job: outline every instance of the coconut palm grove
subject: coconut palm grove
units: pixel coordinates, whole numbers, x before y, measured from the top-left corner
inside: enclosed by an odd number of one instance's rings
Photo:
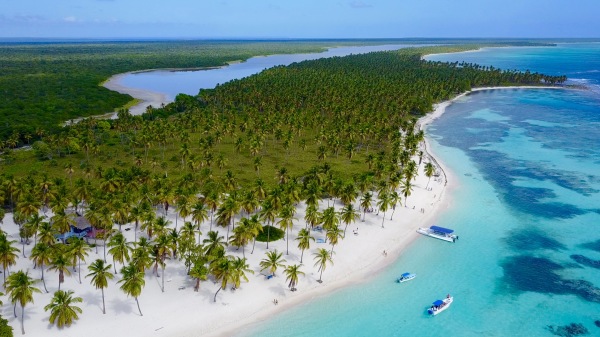
[[[422,148],[424,135],[416,120],[433,110],[433,105],[476,87],[520,85],[553,85],[563,83],[566,78],[528,72],[508,71],[472,64],[423,61],[422,55],[476,49],[475,44],[405,49],[306,61],[268,69],[258,74],[201,91],[195,96],[179,94],[172,104],[148,108],[143,115],[131,115],[126,107],[119,109],[116,119],[86,118],[66,126],[30,131],[15,129],[0,142],[0,220],[10,217],[18,227],[18,233],[0,232],[0,258],[5,306],[17,317],[23,334],[27,329],[27,310],[47,311],[48,324],[66,330],[87,312],[81,309],[81,291],[76,287],[64,290],[65,279],[91,286],[97,293],[99,313],[114,310],[105,299],[105,292],[124,292],[136,307],[129,315],[144,315],[144,289],[155,286],[167,292],[165,270],[168,266],[184,273],[192,286],[179,291],[196,293],[208,284],[216,284],[208,299],[211,303],[222,301],[225,291],[243,288],[246,282],[254,282],[253,274],[285,278],[289,291],[300,291],[308,266],[318,271],[318,282],[327,282],[327,271],[336,267],[336,248],[368,212],[381,212],[383,231],[399,206],[408,203],[419,168],[430,178],[437,172]],[[258,246],[267,250],[259,264],[250,266],[247,258]],[[325,234],[328,247],[317,249],[312,233],[318,230]],[[50,303],[36,301],[39,293],[54,293]],[[300,255],[300,261],[285,261],[290,251]],[[278,250],[270,250],[269,244],[286,241]],[[3,321],[2,327],[8,336],[12,329]],[[305,207],[304,217],[298,217],[299,206]]]

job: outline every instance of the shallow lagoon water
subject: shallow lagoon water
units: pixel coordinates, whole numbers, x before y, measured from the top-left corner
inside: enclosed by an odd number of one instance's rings
[[[281,65],[288,65],[292,63],[329,57],[336,57],[379,51],[387,51],[410,47],[414,47],[416,45],[379,45],[373,46],[338,47],[331,48],[321,53],[293,54],[276,55],[253,57],[244,62],[234,63],[224,67],[201,70],[177,71],[161,70],[131,73],[127,74],[120,79],[120,83],[126,87],[146,90],[166,94],[168,101],[173,101],[178,93],[182,93],[190,95],[197,95],[200,89],[214,88],[217,84],[222,84],[231,80],[243,78],[260,72],[265,69]]]
[[[600,336],[600,329],[593,322],[600,319],[600,130],[600,98],[594,90],[570,90],[515,89],[482,91],[459,99],[427,130],[434,152],[453,172],[460,188],[450,191],[453,207],[442,214],[437,224],[455,229],[460,236],[459,242],[452,244],[421,237],[388,269],[359,284],[339,290],[277,315],[271,319],[244,329],[243,336],[456,336],[569,336],[567,326],[573,323],[582,325],[590,336]],[[448,293],[456,297],[451,308],[435,318],[428,317],[425,312],[430,303]],[[416,280],[398,285],[393,280],[404,271],[418,273]],[[583,53],[558,51],[585,59],[591,50],[600,50],[596,45],[578,47]],[[474,53],[492,63],[496,60],[492,51]],[[547,73],[560,74],[561,62],[555,62],[553,70]],[[595,74],[596,64],[588,61],[589,74]],[[539,70],[525,61],[523,69]],[[590,76],[585,82],[596,83],[597,78]],[[552,62],[552,55],[545,55],[544,62]],[[580,58],[570,62],[581,63]]]

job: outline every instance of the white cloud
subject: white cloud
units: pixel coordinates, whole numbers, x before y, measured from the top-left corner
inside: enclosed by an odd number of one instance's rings
[[[68,16],[63,19],[64,22],[76,22],[79,21],[75,18],[77,17],[72,16]]]

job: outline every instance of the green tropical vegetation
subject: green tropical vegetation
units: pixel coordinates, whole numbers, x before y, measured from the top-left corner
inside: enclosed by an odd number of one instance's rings
[[[320,282],[325,269],[334,263],[334,247],[344,240],[346,228],[377,207],[384,227],[385,217],[410,198],[422,154],[419,149],[424,136],[415,119],[431,111],[432,105],[475,87],[497,85],[534,85],[562,82],[563,78],[525,72],[506,71],[469,64],[429,62],[422,60],[423,54],[463,50],[474,46],[447,46],[419,48],[302,62],[285,67],[278,67],[201,92],[197,96],[179,95],[174,103],[151,109],[140,117],[121,111],[115,120],[86,119],[80,123],[41,134],[29,151],[13,150],[21,141],[5,143],[0,162],[0,220],[8,213],[19,227],[22,247],[33,237],[34,246],[28,259],[39,272],[47,293],[44,270],[58,273],[58,282],[47,279],[49,288],[56,287],[60,296],[48,310],[61,307],[69,316],[55,315],[57,324],[68,324],[77,318],[76,298],[59,288],[74,269],[81,284],[81,268],[87,264],[92,285],[102,293],[102,309],[105,314],[104,292],[113,276],[125,294],[135,299],[141,317],[139,299],[149,274],[159,276],[161,290],[165,292],[165,274],[180,261],[185,267],[178,271],[188,276],[198,292],[204,280],[219,285],[212,300],[216,302],[220,291],[238,290],[254,271],[267,270],[272,275],[283,267],[289,289],[295,290],[302,272],[299,264],[285,266],[281,251],[269,251],[257,267],[248,265],[245,246],[258,242],[286,241],[286,255],[299,253],[301,264],[305,250],[313,255]],[[19,250],[16,242],[0,231],[0,260],[6,280],[6,291],[14,306],[19,302],[22,311],[33,299],[36,281],[23,272],[9,273],[26,249]],[[83,219],[91,226],[90,244],[78,238],[65,239]],[[311,245],[317,230],[331,244],[331,250]],[[297,209],[306,205],[304,223],[295,217]],[[135,229],[134,241],[125,240],[125,231]],[[93,248],[95,261],[85,262]],[[230,254],[241,248],[241,257]],[[425,174],[433,173],[426,163]],[[112,259],[113,265],[107,263],[107,253]]]
[[[55,292],[50,304],[49,304],[44,307],[44,311],[50,311],[50,315],[49,320],[51,324],[56,324],[57,328],[62,328],[65,326],[69,326],[80,317],[77,315],[82,313],[82,309],[73,304],[83,302],[82,297],[73,297],[73,290],[65,291],[59,290]]]
[[[0,50],[0,97],[3,103],[0,107],[0,140],[27,144],[44,134],[56,132],[62,124],[74,118],[105,114],[119,107],[126,107],[134,102],[132,97],[111,91],[99,85],[113,75],[126,72],[162,68],[205,68],[222,66],[230,62],[245,60],[253,56],[275,54],[318,52],[331,45],[342,45],[383,43],[387,41],[328,41],[181,41],[46,43],[2,43]]]

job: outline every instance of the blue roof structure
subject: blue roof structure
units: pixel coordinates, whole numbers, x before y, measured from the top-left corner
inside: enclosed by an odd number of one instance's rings
[[[447,234],[451,234],[455,231],[454,230],[445,228],[443,227],[435,226],[431,226],[430,229],[435,231]]]
[[[444,302],[441,300],[436,300],[437,301],[433,302],[433,305],[437,306],[441,306]]]
[[[400,276],[405,277],[406,277],[410,275],[410,273],[408,272],[406,273],[404,273]]]

